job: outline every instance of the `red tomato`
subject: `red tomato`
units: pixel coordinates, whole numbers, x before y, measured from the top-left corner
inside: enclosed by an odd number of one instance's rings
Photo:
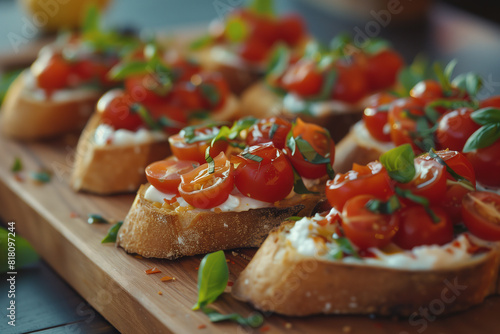
[[[178,193],[178,187],[181,181],[181,175],[191,171],[199,166],[200,164],[194,161],[178,160],[174,155],[164,160],[158,161],[151,164],[146,168],[145,172],[149,183],[150,183],[158,190],[165,193]]]
[[[233,161],[237,167],[235,173],[235,184],[238,189],[243,195],[262,201],[272,203],[283,199],[292,191],[294,184],[294,179],[292,167],[282,152],[275,147],[272,143],[266,143],[250,147],[248,150],[233,158]],[[245,157],[245,152],[262,158],[262,161],[256,161],[249,158]]]
[[[438,121],[438,127],[436,131],[436,139],[439,149],[447,149],[458,151],[462,150],[467,140],[480,126],[471,119],[470,115],[474,110],[470,108],[461,108],[444,114]]]
[[[391,142],[390,131],[390,126],[388,123],[388,110],[381,110],[381,107],[388,108],[388,104],[397,99],[394,96],[388,93],[378,93],[370,99],[369,106],[364,110],[363,119],[365,125],[368,131],[373,138],[379,141],[384,142]]]
[[[497,141],[488,147],[472,151],[466,153],[466,156],[473,166],[476,174],[477,181],[483,185],[493,187],[500,188],[500,138]]]
[[[215,168],[213,173],[209,173],[209,164],[206,163],[195,169],[187,173],[181,175],[181,182],[179,186],[179,193],[185,201],[196,208],[209,209],[222,204],[227,200],[234,187],[234,173],[233,166],[222,151],[214,160]]]
[[[333,99],[351,103],[355,103],[368,94],[368,88],[365,76],[363,70],[355,64],[347,64],[339,63],[335,65],[338,72],[337,80],[334,85],[332,96]]]
[[[471,233],[485,240],[492,241],[500,241],[500,195],[490,192],[469,192],[463,199],[462,215],[465,224]]]
[[[439,217],[439,222],[434,223],[424,207],[419,205],[403,207],[396,213],[399,217],[399,229],[392,241],[400,247],[408,250],[421,245],[443,245],[453,240],[453,225],[450,220],[445,211],[441,207],[431,206],[430,209]]]
[[[339,210],[343,209],[345,203],[351,198],[358,195],[367,194],[372,195],[382,200],[386,200],[395,193],[394,192],[391,180],[386,170],[380,162],[371,162],[366,166],[353,164],[353,169],[345,174],[337,173],[335,179],[327,182],[326,191],[326,195],[328,200],[333,207]]]
[[[241,44],[238,50],[238,54],[245,60],[252,63],[259,63],[264,61],[269,53],[269,49],[268,45],[264,42],[254,37],[248,39],[248,40]]]
[[[189,81],[193,75],[198,74],[201,70],[201,66],[197,63],[186,58],[182,57],[178,57],[178,58],[174,60],[169,62],[170,67],[173,73],[174,80],[175,82],[184,81]]]
[[[165,132],[170,134],[174,134],[178,133],[181,129],[188,125],[189,117],[187,112],[181,108],[171,104],[167,103],[160,103],[156,104],[147,104],[146,106],[155,120],[158,120],[164,116],[171,125],[169,125],[164,128]]]
[[[124,83],[126,92],[137,102],[144,103],[163,103],[167,100],[168,92],[166,92],[164,96],[156,92],[161,90],[159,80],[152,74],[145,74],[143,75],[139,75],[131,76],[125,79]]]
[[[482,101],[480,101],[479,109],[485,108],[488,107],[500,108],[500,95],[496,95]]]
[[[276,148],[281,149],[285,147],[286,142],[286,138],[291,128],[291,123],[284,119],[279,117],[271,117],[269,118],[261,119],[256,124],[252,126],[248,129],[248,133],[246,139],[246,143],[248,146],[252,146],[263,143],[272,142]],[[273,130],[273,133],[270,131]]]
[[[381,248],[389,244],[396,233],[399,225],[398,217],[395,213],[391,215],[374,213],[366,208],[366,204],[377,197],[370,195],[359,195],[350,199],[345,203],[342,214],[342,227],[346,237],[352,241],[356,246],[363,250],[373,247]]]
[[[285,73],[282,79],[282,86],[287,90],[303,97],[306,97],[318,94],[321,90],[323,83],[323,75],[318,70],[315,63],[312,60],[302,59],[290,67]]]
[[[169,137],[169,142],[172,153],[180,160],[190,160],[195,161],[201,164],[205,163],[205,153],[211,142],[211,140],[205,140],[187,143],[182,132]],[[210,150],[210,156],[214,157],[218,155],[222,152],[225,152],[228,146],[228,141],[220,140],[214,143]],[[213,133],[215,135],[219,129],[202,127],[195,130],[195,136]]]
[[[273,45],[279,38],[279,29],[278,22],[275,18],[263,15],[256,14],[256,13],[249,10],[242,10],[239,14],[244,20],[247,24],[250,31],[250,38],[259,40],[269,46]]]
[[[197,86],[192,84],[191,82],[178,82],[172,89],[170,97],[171,97],[170,103],[178,106],[188,111],[203,110],[206,104],[202,95]]]
[[[279,21],[279,30],[280,36],[288,45],[293,46],[300,42],[305,34],[305,25],[303,20],[301,16],[296,14],[289,14],[282,17]]]
[[[433,80],[426,80],[418,82],[411,90],[410,95],[411,97],[424,100],[425,102],[429,102],[433,100],[440,99],[443,97],[443,91],[441,85],[437,81]]]
[[[413,98],[404,98],[394,101],[391,105],[388,115],[388,121],[390,125],[390,133],[391,139],[396,146],[398,146],[406,143],[410,143],[415,151],[421,150],[415,145],[411,134],[416,131],[416,123],[415,118],[422,117],[424,114],[424,105],[421,100]]]
[[[393,50],[385,49],[372,56],[368,60],[367,65],[365,69],[369,88],[374,91],[379,90],[393,86],[396,81],[398,73],[403,66],[404,62],[401,56]]]
[[[32,64],[32,70],[37,80],[38,86],[43,89],[50,91],[64,88],[68,86],[70,77],[72,73],[72,66],[63,58],[61,54],[46,54],[41,56]]]
[[[138,129],[143,123],[139,115],[132,112],[131,107],[133,100],[129,95],[121,90],[116,89],[108,92],[101,97],[97,104],[97,112],[101,114],[102,121],[104,124],[108,124],[112,126],[116,129],[124,129],[134,131]]]
[[[299,117],[293,129],[293,137],[296,138],[300,137],[309,143],[315,151],[325,158],[330,158],[330,163],[333,164],[335,156],[335,145],[333,141],[329,136],[327,130],[315,124],[303,122]],[[286,150],[287,155],[296,171],[303,177],[310,179],[316,179],[327,175],[326,164],[314,164],[306,160],[297,147],[296,146],[295,153],[292,156],[292,151],[288,146]]]
[[[228,85],[224,78],[220,73],[216,72],[210,72],[206,73],[200,73],[201,82],[197,87],[203,100],[204,108],[208,110],[218,110],[222,108],[230,94],[230,90]],[[211,95],[213,89],[215,92],[216,102],[210,100],[215,98]]]
[[[403,189],[409,189],[414,195],[426,197],[432,205],[441,203],[446,193],[446,175],[444,166],[434,160],[427,160],[418,156],[415,160],[415,164],[416,174],[413,180],[407,183],[398,183],[398,186]]]

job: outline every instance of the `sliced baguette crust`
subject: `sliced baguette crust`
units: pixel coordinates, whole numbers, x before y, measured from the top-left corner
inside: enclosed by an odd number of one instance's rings
[[[95,95],[91,94],[84,97],[66,101],[40,100],[34,99],[30,94],[30,90],[27,88],[25,80],[25,71],[17,77],[8,90],[2,109],[0,121],[1,130],[4,135],[15,139],[24,140],[33,140],[51,137],[70,132],[79,131],[84,127],[90,115],[95,108],[95,105],[101,94],[96,91]]]
[[[118,146],[111,145],[101,146],[96,146],[93,139],[95,131],[101,122],[100,114],[96,113],[90,119],[79,140],[76,151],[76,158],[70,181],[72,188],[77,191],[84,191],[104,195],[119,193],[136,191],[142,183],[146,181],[144,170],[150,163],[166,158],[170,152],[169,145],[167,140],[132,145]]]
[[[298,215],[308,215],[319,200],[320,195],[297,195],[292,198],[278,202],[275,207],[268,207],[239,212],[215,212],[203,210],[185,210],[181,212],[159,208],[150,201],[144,198],[148,185],[143,185],[139,190],[134,202],[121,227],[117,239],[117,245],[125,249],[129,253],[136,253],[142,256],[147,257],[174,259],[183,256],[188,256],[221,250],[248,247],[257,247],[261,244],[272,229],[278,226],[288,217]]]
[[[342,111],[333,109],[329,112],[320,116],[313,116],[305,114],[301,114],[293,113],[285,109],[283,103],[283,98],[268,88],[264,82],[260,81],[251,86],[242,94],[241,103],[242,113],[245,115],[252,115],[261,118],[276,116],[281,116],[291,120],[300,117],[303,121],[317,124],[322,126],[329,130],[334,141],[337,142],[347,134],[352,125],[361,119],[363,108],[353,105],[351,109]]]
[[[262,311],[270,311],[292,316],[303,316],[315,314],[371,314],[408,316],[419,312],[420,308],[442,310],[439,315],[460,311],[481,303],[489,295],[497,293],[497,283],[500,258],[498,249],[493,249],[487,253],[475,256],[474,259],[455,269],[431,270],[405,270],[329,261],[319,258],[307,257],[297,253],[294,248],[287,244],[283,231],[290,228],[289,223],[272,232],[232,287],[232,294],[238,299],[249,302]]]

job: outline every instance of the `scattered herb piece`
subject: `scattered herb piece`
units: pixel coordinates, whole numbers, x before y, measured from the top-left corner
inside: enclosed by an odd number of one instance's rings
[[[102,215],[96,214],[90,214],[89,213],[87,222],[90,224],[98,223],[99,224],[106,223],[106,224],[110,222],[101,216]]]
[[[303,181],[302,178],[296,170],[292,166],[292,168],[294,175],[294,185],[293,189],[295,193],[300,194],[318,194],[318,192],[315,192],[308,190]]]
[[[338,252],[333,253],[332,255],[334,259],[342,259],[345,255],[349,255],[359,259],[361,257],[353,246],[349,239],[345,237],[340,237],[338,236],[334,238],[334,239],[337,244],[340,248]]]
[[[23,167],[21,159],[18,157],[17,156],[14,160],[13,164],[11,168],[11,171],[15,173],[22,171]]]
[[[215,43],[215,39],[210,35],[205,35],[203,36],[202,36],[193,41],[189,46],[190,49],[194,51],[199,50],[214,44]]]
[[[400,187],[395,187],[395,190],[398,195],[411,201],[418,204],[422,205],[425,209],[427,213],[431,218],[434,223],[436,223],[441,222],[439,218],[430,207],[430,203],[426,197],[416,195],[411,192],[411,190],[399,188]]]
[[[51,181],[51,177],[52,175],[50,171],[46,170],[42,170],[38,172],[33,172],[30,174],[32,179],[37,182],[40,183],[48,183]]]
[[[119,230],[123,223],[121,220],[120,222],[118,222],[109,229],[108,233],[101,242],[102,243],[112,243],[116,242],[117,235]]]
[[[242,152],[241,155],[245,158],[259,163],[262,162],[263,158],[259,156],[251,154],[247,152]]]
[[[286,217],[285,221],[298,221],[302,219],[304,217],[295,216],[291,216],[287,218]]]
[[[205,159],[208,164],[208,168],[209,174],[211,174],[215,172],[215,163],[213,159],[210,155],[210,150],[211,146],[207,147],[205,154]]]
[[[436,152],[432,149],[430,150],[429,151],[429,156],[433,158],[446,168],[447,172],[457,181],[464,187],[470,191],[474,191],[475,189],[474,185],[467,179],[454,171],[439,155],[435,153]]]
[[[380,214],[392,214],[401,208],[401,204],[396,195],[394,195],[390,197],[388,201],[382,201],[377,199],[373,199],[369,201],[366,203],[366,207],[369,211]]]
[[[162,126],[156,121],[154,119],[147,108],[141,104],[137,103],[133,103],[131,107],[131,111],[139,115],[142,121],[152,130],[162,130]]]

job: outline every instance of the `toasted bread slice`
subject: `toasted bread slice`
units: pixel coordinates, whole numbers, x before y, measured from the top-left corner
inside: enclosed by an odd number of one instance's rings
[[[137,190],[141,184],[146,181],[144,170],[150,163],[166,158],[170,152],[169,145],[167,139],[150,142],[131,145],[108,145],[100,146],[96,145],[94,139],[95,131],[101,122],[100,114],[96,113],[91,117],[80,138],[77,146],[75,163],[70,182],[73,189],[80,191],[86,191],[103,195],[126,192],[132,192]]]
[[[174,259],[180,257],[206,253],[224,249],[229,249],[247,247],[257,247],[261,244],[272,229],[280,225],[282,221],[288,217],[298,215],[309,215],[320,198],[320,195],[296,195],[291,198],[277,202],[274,207],[266,207],[238,212],[214,212],[207,210],[177,208],[176,210],[168,209],[158,203],[151,202],[145,198],[145,193],[149,185],[143,185],[138,192],[134,202],[119,231],[116,244],[130,253],[136,253],[142,256],[147,257]]]
[[[371,314],[408,316],[424,308],[434,307],[439,310],[441,315],[463,310],[480,303],[489,295],[497,293],[497,286],[500,257],[499,247],[491,248],[488,252],[475,255],[469,260],[458,266],[445,269],[421,270],[401,269],[352,263],[299,254],[286,239],[286,233],[294,224],[286,224],[271,233],[232,287],[232,294],[238,299],[249,302],[262,311],[270,311],[292,316],[303,316],[315,314]]]
[[[95,107],[95,105],[100,96],[100,92],[88,90],[81,92],[83,94],[74,94],[63,99],[58,99],[36,98],[33,90],[28,86],[26,77],[28,74],[26,70],[17,77],[8,90],[2,109],[0,123],[2,133],[6,136],[17,139],[24,140],[32,140],[46,138],[55,136],[70,132],[78,131],[82,130]]]
[[[241,102],[242,113],[245,115],[252,115],[262,118],[274,116],[281,116],[289,119],[293,119],[299,117],[306,122],[314,123],[322,126],[329,130],[334,141],[337,142],[347,134],[352,125],[361,119],[363,108],[363,101],[355,105],[351,105],[341,102],[330,101],[322,109],[319,116],[302,113],[295,113],[287,109],[283,102],[283,97],[277,94],[267,87],[264,82],[257,82],[246,90],[242,95]]]

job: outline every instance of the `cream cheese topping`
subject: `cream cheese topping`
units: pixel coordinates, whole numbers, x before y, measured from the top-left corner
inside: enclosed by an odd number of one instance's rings
[[[100,124],[95,131],[93,139],[96,146],[102,146],[111,145],[120,146],[140,144],[148,143],[167,139],[167,135],[161,131],[153,131],[142,128],[136,131],[132,131],[124,129],[115,130],[112,126],[105,124]]]

